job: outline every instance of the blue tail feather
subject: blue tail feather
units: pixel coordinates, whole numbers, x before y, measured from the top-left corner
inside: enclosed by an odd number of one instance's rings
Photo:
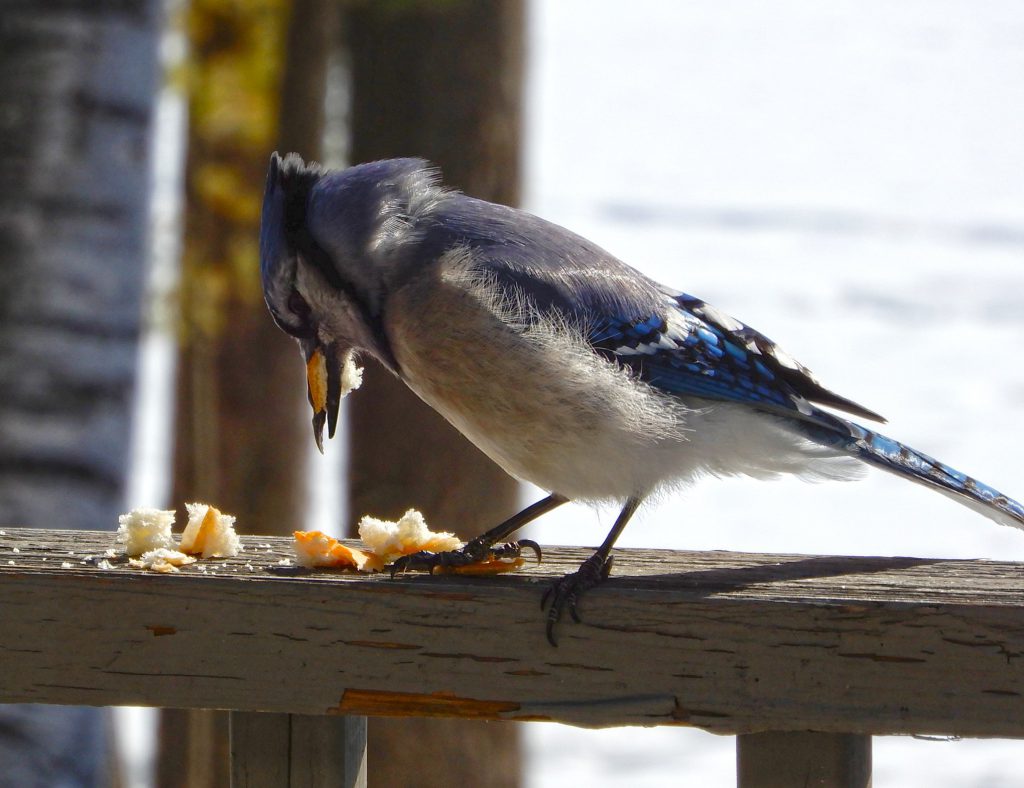
[[[836,431],[814,426],[805,429],[813,440],[842,449],[867,463],[946,493],[999,523],[1024,529],[1024,505],[995,489],[915,449],[886,436],[832,415]]]

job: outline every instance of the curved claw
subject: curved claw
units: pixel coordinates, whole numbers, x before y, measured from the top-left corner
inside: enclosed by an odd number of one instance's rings
[[[542,563],[543,558],[542,551],[538,543],[532,540],[524,539],[516,542],[517,547],[521,549],[524,548],[528,548],[534,552],[538,565]]]
[[[408,568],[406,565],[406,556],[403,556],[391,564],[391,579],[393,580],[395,575],[399,572],[404,572]]]
[[[574,590],[570,594],[568,600],[568,606],[571,617],[575,623],[583,623],[577,609],[577,605],[578,597]]]
[[[543,595],[540,602],[540,607],[542,611],[546,608],[548,599],[549,599],[555,590],[558,584],[558,580],[556,582],[548,586]]]

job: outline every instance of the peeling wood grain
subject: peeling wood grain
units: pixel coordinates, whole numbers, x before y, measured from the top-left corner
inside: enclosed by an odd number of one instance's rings
[[[499,720],[503,715],[519,711],[521,705],[515,702],[485,701],[459,696],[449,692],[438,692],[427,694],[349,689],[345,691],[337,707],[326,710],[331,714],[349,714],[373,716],[459,717],[468,719]]]
[[[140,572],[106,557],[110,534],[6,529],[0,545],[0,702],[131,704],[299,713],[428,714],[494,719],[546,719],[588,726],[686,724],[721,733],[798,730],[869,734],[900,733],[1024,738],[1024,565],[1000,562],[620,550],[614,578],[582,600],[583,624],[561,623],[557,650],[546,643],[539,601],[543,588],[586,556],[583,550],[549,549],[542,564],[508,577],[366,576],[327,572],[281,575],[278,562],[290,553],[287,539],[245,538],[246,550],[236,559],[200,562],[173,576]]]

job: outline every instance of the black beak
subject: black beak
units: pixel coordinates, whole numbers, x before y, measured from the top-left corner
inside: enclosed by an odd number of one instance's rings
[[[303,343],[303,348],[306,361],[308,398],[313,411],[312,423],[315,441],[319,451],[323,454],[323,430],[326,422],[328,428],[328,437],[333,438],[336,431],[341,395],[341,363],[337,349],[333,345],[325,347],[315,342]]]

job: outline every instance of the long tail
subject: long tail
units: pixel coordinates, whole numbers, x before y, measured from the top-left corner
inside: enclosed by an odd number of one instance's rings
[[[813,440],[842,450],[870,464],[927,486],[951,497],[962,504],[1001,524],[1024,529],[1024,505],[991,487],[931,457],[895,440],[849,421],[827,414],[834,425],[834,431],[819,425],[808,428],[807,433]]]

